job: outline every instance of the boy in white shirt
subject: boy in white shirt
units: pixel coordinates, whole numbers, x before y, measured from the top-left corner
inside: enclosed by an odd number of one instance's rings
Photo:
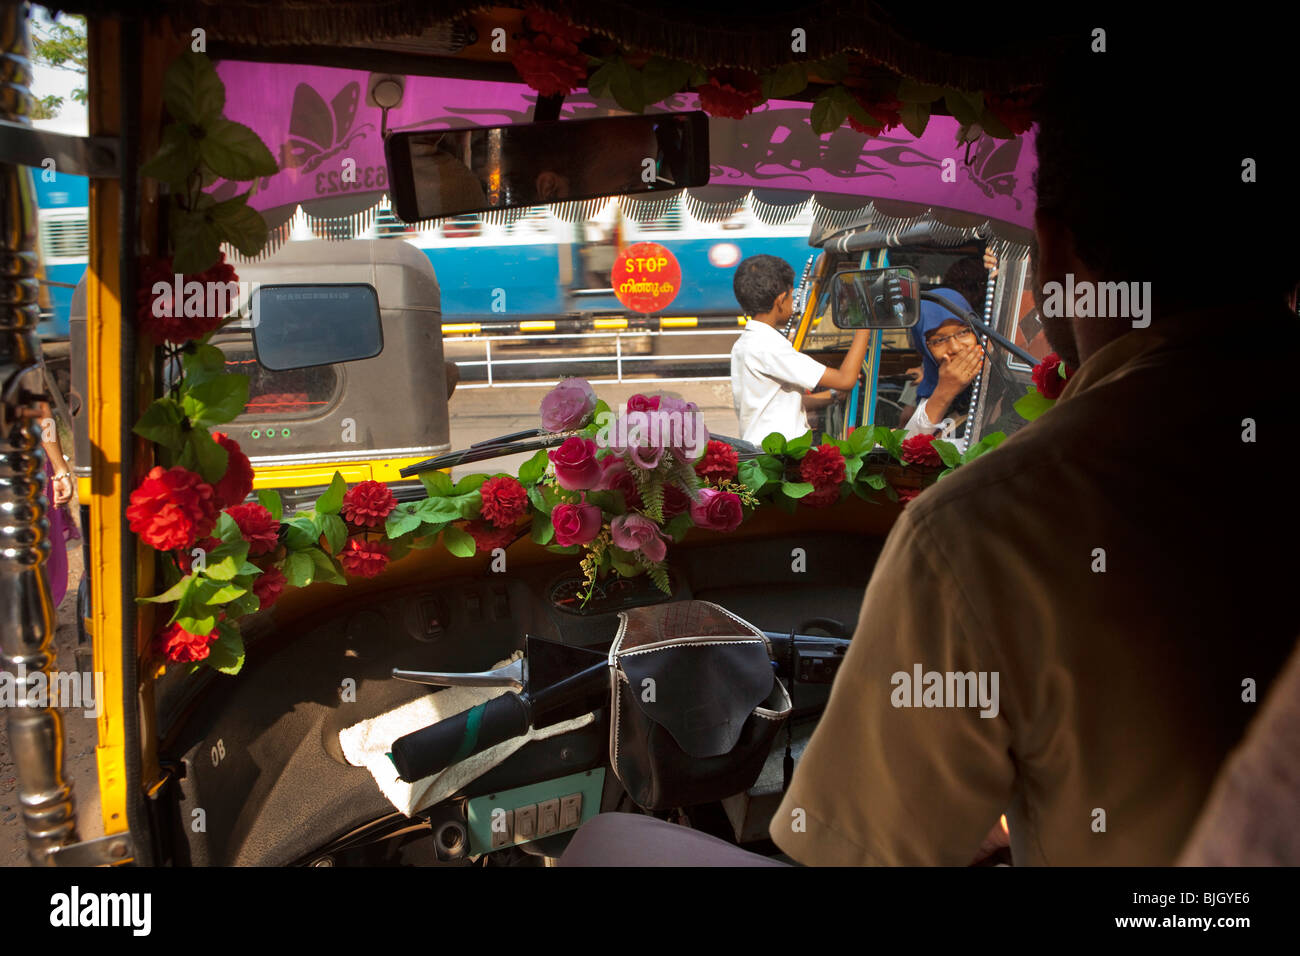
[[[739,419],[742,439],[759,446],[770,433],[779,432],[788,440],[803,436],[809,429],[805,409],[821,407],[835,399],[834,391],[847,392],[856,384],[868,344],[868,330],[857,331],[839,369],[831,368],[798,351],[778,329],[792,314],[794,269],[784,260],[772,255],[758,255],[744,259],[737,268],[732,288],[741,307],[750,318],[731,352],[731,379],[734,405]],[[816,394],[804,394],[818,388],[830,390]]]

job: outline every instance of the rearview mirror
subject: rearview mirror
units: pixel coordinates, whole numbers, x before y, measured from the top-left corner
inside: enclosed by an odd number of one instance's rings
[[[681,189],[709,183],[708,130],[706,113],[660,114],[395,133],[384,142],[394,211],[402,221],[413,222],[479,212],[617,195]]]
[[[900,329],[914,327],[919,317],[919,283],[915,272],[909,268],[896,268],[842,272],[835,274],[831,281],[832,322],[837,328],[852,329]]]
[[[299,285],[262,285],[253,290],[251,310],[254,349],[258,362],[271,371],[282,371],[372,358],[382,353],[383,341],[379,302],[375,288],[369,284]]]

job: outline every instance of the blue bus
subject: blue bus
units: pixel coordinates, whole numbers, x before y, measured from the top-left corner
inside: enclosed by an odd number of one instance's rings
[[[48,299],[48,309],[43,309],[38,331],[42,339],[67,340],[69,333],[69,309],[74,288],[84,274],[88,261],[88,178],[34,167],[32,173],[37,201],[39,246],[46,281],[44,286]]]

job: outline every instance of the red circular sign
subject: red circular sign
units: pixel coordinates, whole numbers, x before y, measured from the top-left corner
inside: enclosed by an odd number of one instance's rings
[[[642,242],[627,247],[617,256],[611,276],[611,283],[619,301],[630,310],[647,314],[662,311],[675,299],[681,284],[681,272],[679,264],[671,251],[656,243]]]

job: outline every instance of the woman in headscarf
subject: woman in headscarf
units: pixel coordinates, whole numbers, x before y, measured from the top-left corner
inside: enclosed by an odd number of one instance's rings
[[[950,411],[963,412],[962,399],[969,400],[968,389],[982,367],[984,355],[974,330],[938,303],[921,300],[919,321],[911,330],[912,341],[922,356],[922,377],[917,389],[917,406],[905,426],[908,438],[921,434],[931,434],[942,426],[945,436],[956,428],[948,416]],[[946,299],[959,309],[970,311],[970,305],[964,297],[951,289],[937,288],[929,291]]]

